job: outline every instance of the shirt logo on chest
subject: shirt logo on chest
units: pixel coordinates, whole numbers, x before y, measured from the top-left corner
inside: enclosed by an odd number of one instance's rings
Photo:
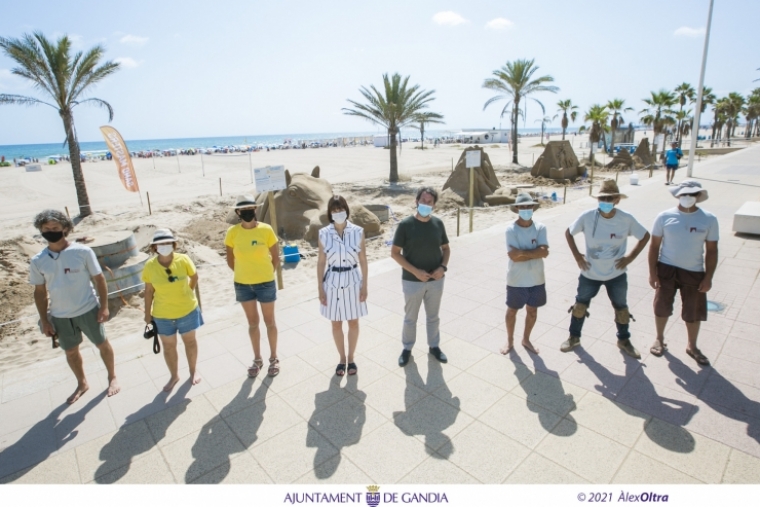
[[[531,239],[531,243],[532,245],[536,245],[537,244],[537,240],[535,239]]]
[[[617,239],[617,235],[615,233],[611,233],[610,235],[610,239]]]
[[[75,274],[80,272],[80,269],[72,268],[64,268],[64,274]]]
[[[252,240],[251,243],[252,246],[256,246],[258,245],[258,241],[256,240]]]

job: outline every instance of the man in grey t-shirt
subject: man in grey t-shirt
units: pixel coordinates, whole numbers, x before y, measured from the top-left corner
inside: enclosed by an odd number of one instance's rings
[[[105,336],[103,323],[108,320],[107,285],[94,252],[89,247],[68,241],[67,236],[73,229],[73,224],[67,216],[57,210],[44,210],[35,217],[34,224],[49,245],[30,260],[30,283],[35,286],[34,299],[39,315],[42,332],[53,339],[54,348],[59,344],[66,354],[67,361],[77,380],[77,388],[67,400],[69,404],[76,402],[89,388],[85,375],[82,356],[79,350],[83,333],[97,346],[108,373],[108,397],[117,394],[120,389],[115,376],[114,351]]]
[[[525,305],[527,311],[522,344],[527,350],[535,354],[539,352],[530,341],[530,335],[537,318],[537,308],[546,304],[546,296],[543,260],[549,254],[546,226],[533,220],[533,213],[538,205],[529,194],[520,193],[511,207],[520,216],[507,226],[506,239],[509,261],[507,276],[507,310],[506,314],[507,342],[500,352],[507,355],[513,348],[517,312]]]

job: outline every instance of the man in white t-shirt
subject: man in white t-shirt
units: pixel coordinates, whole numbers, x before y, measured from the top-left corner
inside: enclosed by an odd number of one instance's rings
[[[695,206],[708,198],[707,190],[702,189],[701,184],[694,180],[685,180],[669,191],[679,200],[679,206],[663,211],[654,220],[649,256],[650,285],[656,290],[654,306],[657,339],[649,351],[655,356],[662,356],[667,347],[664,340],[664,329],[672,313],[676,290],[680,292],[682,303],[682,317],[687,327],[688,343],[686,353],[700,365],[707,366],[709,361],[696,346],[701,321],[707,321],[707,292],[711,289],[713,276],[718,263],[719,224],[716,216]]]
[[[73,229],[73,223],[66,215],[56,210],[44,210],[35,217],[34,224],[49,245],[31,259],[30,268],[30,284],[34,285],[34,299],[40,318],[41,331],[53,339],[54,348],[59,345],[65,352],[67,361],[77,380],[77,388],[67,400],[69,404],[76,402],[89,388],[85,375],[82,356],[79,350],[83,333],[98,348],[108,373],[108,383],[107,396],[113,396],[120,391],[114,371],[114,352],[105,335],[103,323],[108,321],[107,284],[92,248],[68,240],[67,236]]]
[[[603,284],[615,311],[615,321],[617,329],[618,347],[630,356],[639,359],[640,355],[630,341],[629,322],[631,318],[627,304],[627,283],[626,266],[633,262],[649,241],[650,235],[642,225],[630,214],[616,208],[622,198],[628,197],[619,192],[618,186],[614,180],[605,180],[602,184],[599,193],[595,195],[598,201],[598,208],[583,212],[568,229],[565,235],[572,253],[581,271],[577,289],[576,302],[570,309],[571,315],[570,336],[561,346],[561,351],[567,352],[580,345],[581,331],[591,299],[597,295]],[[586,256],[579,252],[573,236],[582,232],[584,233],[586,248]],[[627,256],[627,239],[631,235],[639,241]]]
[[[522,344],[530,352],[538,354],[539,350],[530,343],[530,335],[537,318],[537,308],[546,304],[546,295],[543,259],[549,254],[546,226],[531,219],[538,205],[529,194],[521,193],[511,207],[519,215],[517,219],[508,225],[506,232],[506,241],[509,259],[507,275],[506,301],[507,309],[506,314],[507,342],[500,352],[507,355],[513,348],[517,312],[525,305],[527,312]]]

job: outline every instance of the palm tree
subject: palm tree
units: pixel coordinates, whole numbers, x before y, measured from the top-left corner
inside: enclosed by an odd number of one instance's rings
[[[348,99],[355,109],[343,108],[344,114],[361,117],[386,129],[390,140],[390,171],[389,182],[398,182],[397,137],[401,128],[414,122],[418,122],[418,115],[428,107],[428,103],[433,100],[434,90],[426,91],[420,89],[419,85],[408,86],[409,76],[402,78],[401,74],[395,73],[389,78],[388,74],[383,74],[383,88],[382,93],[372,84],[369,89],[361,86],[360,91],[366,101],[365,105]]]
[[[518,135],[517,131],[518,125],[518,119],[521,114],[526,117],[525,112],[520,109],[522,101],[525,109],[525,103],[523,99],[535,93],[542,92],[556,93],[560,88],[546,84],[554,81],[553,77],[549,75],[533,78],[533,74],[540,68],[534,65],[535,60],[519,59],[512,62],[508,62],[501,68],[492,72],[493,77],[485,80],[481,87],[499,92],[499,94],[486,101],[483,107],[484,111],[491,103],[501,100],[507,101],[501,113],[501,118],[509,110],[511,114],[513,155],[513,163],[518,164]],[[545,115],[545,109],[543,104],[535,98],[529,97],[538,103]]]
[[[425,124],[444,124],[443,120],[442,122],[443,116],[437,113],[431,112],[423,112],[418,114],[415,120],[419,125],[410,125],[414,128],[420,130],[421,136],[421,149],[424,149],[424,142]]]
[[[717,99],[716,95],[712,92],[712,88],[708,87],[703,87],[702,102],[700,110],[700,114],[704,114],[705,110],[708,105],[713,105]]]
[[[109,61],[99,64],[105,52],[104,46],[98,45],[85,52],[78,52],[71,56],[71,40],[65,35],[54,43],[46,38],[41,32],[36,32],[32,35],[26,34],[20,39],[0,38],[0,47],[9,58],[15,61],[18,67],[12,69],[12,73],[31,81],[36,88],[53,99],[50,103],[34,97],[8,94],[0,94],[0,104],[47,105],[57,110],[63,122],[69,151],[73,175],[81,217],[86,217],[92,213],[81,166],[80,151],[74,123],[73,108],[80,104],[88,103],[103,107],[108,111],[109,123],[113,118],[113,110],[110,104],[98,98],[83,98],[93,86],[119,69],[119,63]]]
[[[604,131],[606,128],[606,123],[609,117],[609,112],[605,106],[597,104],[593,104],[585,114],[584,121],[592,123],[589,130],[589,141],[591,149],[590,151],[589,162],[593,165],[594,157],[594,150],[593,146],[597,145],[603,136]]]
[[[544,136],[545,128],[547,124],[551,123],[552,119],[548,116],[544,116],[541,120],[536,120],[536,123],[540,122],[541,124],[541,145],[544,146],[544,140],[543,142]]]
[[[735,129],[739,122],[739,117],[745,104],[745,98],[740,94],[736,92],[731,92],[728,96],[729,101],[732,103],[731,114],[731,130],[727,134],[729,138],[729,144],[730,142],[730,138],[734,137]]]
[[[556,104],[559,108],[554,118],[555,119],[558,117],[560,112],[562,112],[562,118],[561,122],[562,130],[562,140],[565,140],[566,131],[570,121],[575,122],[578,114],[577,110],[579,106],[572,104],[571,99],[561,100]]]
[[[746,137],[749,138],[756,135],[760,132],[760,108],[760,88],[755,88],[750,94],[747,99],[746,114],[748,122],[746,133]]]
[[[723,127],[726,122],[732,105],[731,104],[728,98],[724,97],[715,102],[713,110],[714,114],[712,132],[711,147],[714,147],[722,137],[721,133]]]
[[[692,111],[691,109],[685,111],[681,110],[676,112],[675,117],[678,126],[677,135],[679,140],[684,136],[688,135],[691,129]]]
[[[684,82],[676,87],[674,90],[680,106],[679,110],[681,113],[688,100],[690,102],[694,102],[696,97],[696,93],[693,87],[689,84]],[[678,141],[681,141],[682,121],[678,120],[676,131]]]
[[[615,99],[608,101],[605,107],[612,114],[611,127],[611,139],[610,154],[614,156],[615,134],[618,126],[624,123],[625,121],[622,117],[622,113],[630,111],[634,109],[630,107],[624,107],[625,99]]]
[[[676,121],[674,117],[675,111],[670,108],[676,104],[676,98],[674,94],[666,90],[662,89],[657,92],[651,92],[651,96],[642,100],[649,106],[638,113],[645,115],[641,117],[642,123],[653,128],[655,138],[660,134],[665,134],[669,126],[675,125]],[[657,145],[654,143],[653,154],[653,159],[656,160],[657,149]]]

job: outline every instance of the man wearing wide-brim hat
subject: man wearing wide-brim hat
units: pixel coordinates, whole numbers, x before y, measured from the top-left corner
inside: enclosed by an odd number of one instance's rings
[[[506,227],[506,242],[509,260],[507,275],[506,300],[507,309],[505,318],[507,331],[507,343],[501,350],[502,355],[509,353],[513,348],[517,312],[525,306],[527,312],[522,344],[528,351],[538,354],[539,350],[530,343],[530,335],[536,321],[538,307],[544,306],[547,301],[543,260],[549,253],[546,227],[533,219],[533,214],[539,205],[528,193],[520,193],[510,208],[518,214],[518,218]]]
[[[650,285],[656,290],[654,307],[657,338],[650,351],[654,356],[661,356],[667,348],[663,332],[672,313],[676,290],[680,292],[682,303],[681,317],[686,324],[688,339],[686,353],[701,365],[709,365],[709,361],[696,346],[701,321],[707,321],[707,292],[711,289],[713,276],[718,263],[719,224],[716,216],[695,205],[708,199],[708,193],[696,180],[686,180],[669,190],[678,201],[678,206],[664,211],[657,216],[654,222],[649,257]]]
[[[562,352],[567,352],[580,345],[581,332],[591,299],[597,295],[602,285],[605,287],[615,312],[615,321],[617,329],[618,347],[631,357],[640,358],[640,354],[630,342],[629,323],[631,319],[627,303],[627,280],[626,267],[635,260],[651,237],[646,229],[630,214],[616,207],[627,196],[620,193],[617,184],[614,180],[604,180],[599,191],[595,196],[598,202],[597,207],[583,213],[573,222],[565,233],[568,244],[581,271],[578,283],[576,302],[571,308],[570,336],[561,346]],[[586,245],[586,255],[579,253],[573,235],[583,232]],[[627,239],[631,235],[639,241],[627,256]]]

